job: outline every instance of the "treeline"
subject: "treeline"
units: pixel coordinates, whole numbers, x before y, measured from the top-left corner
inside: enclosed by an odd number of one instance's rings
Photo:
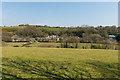
[[[61,46],[59,47],[64,48],[75,48],[88,49],[106,49],[119,50],[119,48],[118,44],[91,44],[93,43],[84,45],[77,43],[71,43],[65,42],[67,43],[61,43]]]
[[[67,43],[65,42],[77,43],[81,42],[82,43],[116,43],[116,39],[118,42],[120,39],[120,27],[112,26],[103,26],[105,27],[101,26],[95,27],[91,26],[83,27],[58,27],[60,26],[56,27],[51,27],[46,25],[44,26],[36,26],[38,25],[33,26],[26,24],[28,25],[23,25],[8,27],[3,27],[2,30],[2,40],[7,42],[8,41],[12,41],[12,36],[16,35],[23,38],[33,38],[37,41],[39,38],[43,38],[49,36],[55,35],[61,40],[58,42],[63,42]],[[109,39],[109,35],[114,35],[116,38],[113,40]]]

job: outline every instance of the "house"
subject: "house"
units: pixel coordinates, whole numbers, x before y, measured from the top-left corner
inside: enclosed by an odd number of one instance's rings
[[[46,39],[54,38],[58,37],[55,35],[51,35],[53,36],[47,36]]]
[[[109,39],[115,39],[116,38],[115,35],[109,35]]]
[[[20,36],[15,35],[11,37],[12,41],[13,42],[17,42],[21,40],[22,39],[18,37]]]
[[[52,41],[56,42],[60,41],[58,36],[54,35],[50,36],[47,36],[45,39],[51,42]]]
[[[59,39],[58,37],[56,40],[57,42],[61,40]]]
[[[57,38],[53,38],[52,41],[57,42],[61,41],[58,39],[60,38],[55,37]]]
[[[15,35],[11,37],[13,43],[14,42],[25,42],[28,41],[24,38],[19,37],[18,35]]]

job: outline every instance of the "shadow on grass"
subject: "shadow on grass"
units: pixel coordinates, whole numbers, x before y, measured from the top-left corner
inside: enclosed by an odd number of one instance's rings
[[[101,77],[106,78],[118,78],[119,71],[118,68],[119,68],[118,63],[110,63],[112,64],[105,63],[98,61],[93,61],[85,63],[88,64],[92,66],[97,72],[101,73]]]
[[[53,80],[54,79],[62,79],[60,80],[66,79],[73,80],[80,79],[84,80],[83,78],[85,77],[88,79],[85,79],[85,80],[90,79],[92,79],[93,80],[92,78],[93,78],[90,72],[87,70],[83,68],[79,65],[79,67],[77,67],[74,65],[70,63],[66,62],[61,62],[47,61],[43,61],[39,60],[39,61],[28,60],[20,58],[11,59],[7,58],[3,58],[3,80],[7,78],[13,78],[19,80],[17,79],[21,79],[23,80],[25,78],[40,78]],[[92,66],[96,71],[101,73],[102,74],[102,78],[116,78],[117,72],[117,64],[110,65],[105,63],[99,62],[89,62],[86,64],[92,65]],[[102,80],[104,79],[100,79],[98,80]],[[97,79],[94,79],[95,80]]]

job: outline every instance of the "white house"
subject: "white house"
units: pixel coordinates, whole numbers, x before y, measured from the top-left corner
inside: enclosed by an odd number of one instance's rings
[[[109,39],[115,39],[116,38],[115,35],[109,35]]]
[[[51,40],[58,41],[56,42],[60,41],[58,37],[59,36],[53,35],[52,36],[48,36],[45,38],[49,40],[49,41]]]

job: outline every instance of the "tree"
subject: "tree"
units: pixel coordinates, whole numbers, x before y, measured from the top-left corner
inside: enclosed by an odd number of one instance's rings
[[[2,41],[9,42],[13,41],[12,40],[12,38],[11,38],[13,34],[10,32],[2,32]]]
[[[99,34],[84,34],[84,36],[82,40],[82,42],[93,43],[99,43],[103,40],[103,36],[102,38]]]
[[[24,24],[19,24],[21,25],[17,25],[20,26],[24,26]]]
[[[38,29],[35,27],[28,26],[28,27],[23,28],[18,30],[16,33],[17,35],[27,37],[33,37],[31,38],[41,37],[45,36],[45,33],[43,32],[39,29]]]
[[[120,41],[120,35],[119,33],[116,37],[116,39],[119,43]]]

